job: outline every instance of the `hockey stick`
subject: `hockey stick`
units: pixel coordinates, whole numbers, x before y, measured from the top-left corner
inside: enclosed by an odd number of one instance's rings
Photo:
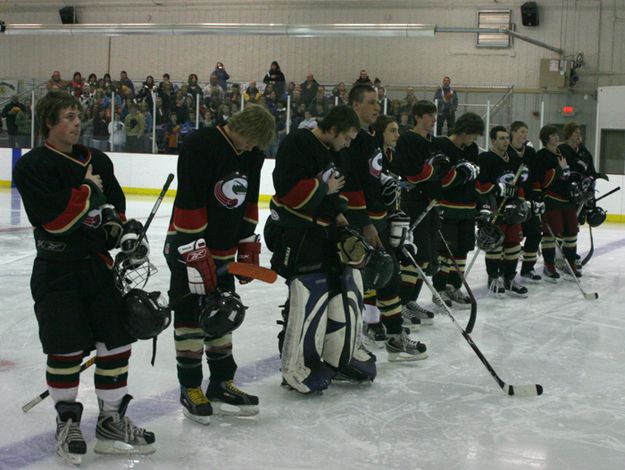
[[[595,202],[597,202],[602,199],[620,190],[621,188],[620,186],[611,190],[605,194],[595,199]]]
[[[227,265],[227,272],[231,274],[258,280],[270,284],[275,282],[277,278],[277,273],[270,269],[248,263],[232,262]]]
[[[467,281],[465,276],[462,272],[449,246],[440,229],[439,228],[438,234],[444,245],[450,258],[451,259],[458,274],[466,290],[470,300],[471,309],[470,314],[469,320],[465,329],[466,333],[471,333],[475,325],[477,312],[477,301]]]
[[[490,224],[494,224],[500,212],[502,207],[504,207],[510,197],[505,196],[502,200],[493,216],[492,216],[488,222]],[[481,250],[478,246],[477,248],[466,270],[465,269],[464,277],[467,278]],[[524,169],[528,169],[526,165],[522,163],[517,170],[517,171],[511,184],[516,187],[519,178]]]
[[[564,259],[566,267],[573,279],[576,283],[579,289],[583,296],[587,300],[595,300],[599,297],[597,292],[589,293],[585,292],[581,285],[581,284],[568,260],[564,255],[561,247],[556,238],[552,229],[549,224],[543,216],[542,220],[544,225],[547,229],[550,235],[554,240],[555,246],[560,256]]]
[[[592,230],[592,226],[589,225],[590,244],[590,248],[588,253],[587,254],[583,259],[581,262],[582,266],[586,265],[592,257],[594,253],[594,242]]]
[[[458,323],[438,292],[434,288],[412,256],[407,250],[403,250],[405,255],[410,259],[419,274],[423,277],[424,281],[434,296],[436,296],[447,314],[455,325],[461,332],[462,335],[468,343],[505,394],[509,395],[525,397],[542,395],[543,391],[543,387],[539,384],[514,386],[506,383],[502,380],[484,356],[470,336]]]
[[[423,211],[415,221],[410,225],[409,230],[411,232],[413,232],[416,227],[420,224],[431,210],[438,202],[436,199],[432,199]]]
[[[47,398],[50,394],[49,390],[46,390],[40,394],[30,401],[24,405],[23,405],[21,409],[25,414],[38,404]],[[91,356],[88,360],[81,364],[79,373],[81,373],[86,369],[90,367],[94,364],[96,360],[96,356]]]
[[[141,242],[145,236],[150,225],[155,215],[159,208],[161,203],[164,198],[169,187],[174,178],[174,175],[170,173],[167,177],[166,181],[151,211],[146,222],[143,227],[142,231],[137,239],[135,247],[139,248]]]

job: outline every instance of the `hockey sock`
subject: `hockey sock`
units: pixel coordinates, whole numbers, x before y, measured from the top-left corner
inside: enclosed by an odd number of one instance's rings
[[[575,262],[577,251],[577,235],[573,235],[569,236],[564,236],[563,239],[562,250],[563,254],[572,266],[575,266]]]
[[[46,380],[51,398],[55,404],[61,401],[69,402],[73,402],[77,399],[80,371],[80,366],[83,355],[83,350],[66,354],[49,354],[47,358]]]
[[[460,289],[462,285],[462,281],[461,274],[463,275],[465,269],[466,259],[466,255],[463,257],[454,257],[455,261],[458,266],[460,273],[457,270],[453,262],[453,260],[449,260],[449,277],[448,284],[451,284],[455,289]]]
[[[445,291],[446,286],[449,282],[449,274],[450,270],[451,260],[443,256],[439,256],[439,269],[432,278],[434,288],[438,291]]]
[[[207,362],[210,370],[210,378],[211,382],[219,382],[233,379],[237,368],[237,365],[232,355],[232,333],[229,333],[222,337],[213,339],[205,339],[204,344]]]
[[[537,260],[537,252],[532,252],[522,251],[522,267],[521,271],[524,273],[532,270]]]
[[[485,253],[485,261],[487,273],[490,278],[495,278],[500,276],[502,271],[502,263],[503,251],[501,247],[496,249]]]
[[[542,255],[545,263],[550,264],[555,264],[555,238],[547,235],[548,236],[543,236],[541,243],[542,251]]]
[[[401,331],[402,320],[401,311],[401,302],[399,296],[395,296],[388,299],[383,299],[378,296],[377,306],[381,314],[381,320],[389,334],[399,334]]]
[[[179,382],[184,388],[196,388],[201,386],[203,376],[202,371],[203,345],[205,334],[203,330],[197,325],[197,321],[189,323],[177,321],[174,324],[174,337],[176,353],[177,367],[177,374]]]
[[[504,243],[504,250],[503,273],[505,279],[513,279],[515,275],[519,257],[520,256],[521,248],[520,244],[508,245]]]
[[[401,274],[401,278],[400,297],[403,305],[409,301],[414,299],[412,297],[416,284],[419,282],[416,268],[411,264],[408,265],[400,264]]]
[[[118,410],[122,399],[127,393],[127,382],[129,358],[131,354],[131,346],[127,345],[108,350],[104,343],[96,342],[96,366],[94,378],[95,389],[97,397],[103,404],[102,411],[114,411]]]

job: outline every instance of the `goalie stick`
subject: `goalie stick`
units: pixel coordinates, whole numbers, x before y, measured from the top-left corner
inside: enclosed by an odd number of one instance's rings
[[[518,396],[525,397],[542,395],[543,391],[543,387],[539,384],[525,385],[515,386],[508,384],[502,380],[484,356],[470,336],[458,323],[438,292],[434,288],[414,259],[408,250],[403,250],[405,255],[415,267],[420,276],[422,276],[426,284],[431,291],[438,299],[447,314],[457,328],[461,331],[462,335],[502,390],[506,394],[512,396]]]

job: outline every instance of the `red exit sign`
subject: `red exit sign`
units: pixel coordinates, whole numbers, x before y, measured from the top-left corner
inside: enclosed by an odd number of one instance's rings
[[[576,110],[574,106],[566,105],[562,107],[562,115],[565,116],[575,116],[576,112]]]

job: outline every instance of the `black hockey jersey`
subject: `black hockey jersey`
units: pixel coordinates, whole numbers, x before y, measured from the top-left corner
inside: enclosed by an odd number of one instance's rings
[[[125,220],[126,201],[122,190],[114,174],[112,162],[107,155],[98,150],[74,144],[72,154],[66,154],[48,145],[44,145],[30,151],[18,160],[13,173],[13,180],[20,193],[30,222],[34,227],[34,235],[37,248],[37,256],[46,259],[76,259],[99,253],[103,255],[110,261],[105,242],[105,234],[101,228],[93,229],[82,223],[92,209],[96,209],[105,203],[113,204],[121,220]],[[92,173],[100,176],[103,184],[103,193],[91,181],[85,180],[85,175],[90,164],[92,168]]]
[[[534,148],[524,144],[522,148],[517,149],[510,145],[508,148],[508,154],[511,155],[515,154],[520,158],[521,162],[527,166],[528,170],[528,177],[526,181],[520,184],[524,191],[525,199],[530,200],[542,200],[542,189],[540,176],[539,172],[538,163],[536,156],[536,152]]]
[[[589,176],[593,178],[597,178],[597,173],[595,169],[593,158],[589,151],[583,144],[579,144],[577,150],[565,143],[564,143],[559,145],[559,150],[566,159],[571,172],[576,172],[583,177],[585,176]]]
[[[556,210],[573,206],[576,204],[568,199],[568,182],[562,178],[563,172],[558,162],[558,156],[547,149],[543,148],[537,152],[536,157],[538,172],[540,179],[545,205],[547,210]]]
[[[217,262],[228,262],[234,258],[240,240],[250,236],[254,233],[258,220],[258,203],[261,171],[264,160],[264,153],[257,149],[247,152],[238,151],[221,127],[200,129],[186,138],[181,148],[177,166],[178,186],[164,250],[165,255],[178,256],[177,248],[199,238],[204,238],[213,258]]]

